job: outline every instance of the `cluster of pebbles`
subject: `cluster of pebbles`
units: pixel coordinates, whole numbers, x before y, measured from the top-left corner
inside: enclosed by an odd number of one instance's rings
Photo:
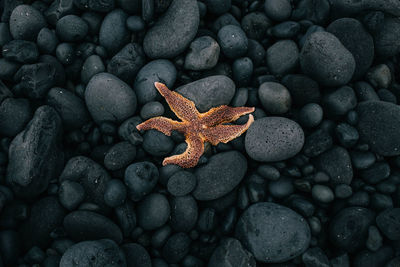
[[[400,34],[400,0],[392,0],[30,0],[0,0],[0,266],[85,267],[89,266],[166,267],[295,266],[318,267],[400,267],[400,95],[399,70]],[[175,165],[161,166],[163,158],[186,150],[185,137],[175,131],[170,137],[155,130],[139,132],[135,125],[155,116],[176,117],[153,85],[160,82],[193,101],[200,112],[222,105],[255,107],[255,121],[244,135],[228,143],[215,146],[206,143],[204,154],[195,168],[183,169]],[[236,123],[245,123],[248,117],[243,115]]]

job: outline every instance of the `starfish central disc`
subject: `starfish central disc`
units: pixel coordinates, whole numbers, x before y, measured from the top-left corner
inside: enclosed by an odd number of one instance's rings
[[[155,129],[170,137],[172,130],[176,130],[184,134],[187,147],[184,153],[165,158],[162,165],[175,164],[185,168],[195,167],[204,151],[204,142],[208,142],[216,146],[219,142],[226,143],[238,137],[246,131],[254,121],[253,115],[249,115],[247,123],[240,125],[228,125],[224,124],[237,120],[241,116],[254,112],[254,107],[231,107],[224,105],[211,109],[204,113],[200,113],[196,108],[194,102],[173,91],[169,90],[166,85],[156,82],[155,87],[165,99],[171,109],[181,121],[177,121],[161,116],[148,119],[135,127],[139,130],[144,130]]]

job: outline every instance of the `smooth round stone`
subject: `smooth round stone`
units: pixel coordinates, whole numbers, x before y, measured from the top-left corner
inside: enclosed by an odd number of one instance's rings
[[[316,126],[320,124],[323,118],[323,111],[322,107],[318,104],[314,103],[309,103],[302,107],[299,113],[299,121],[301,125],[307,127],[311,128]]]
[[[211,76],[186,84],[176,89],[176,93],[177,92],[195,103],[196,108],[201,112],[205,112],[214,107],[222,105],[226,105],[230,103],[235,94],[235,84],[229,77],[222,75],[214,75],[216,76]]]
[[[106,217],[95,212],[82,210],[77,210],[79,211],[74,211],[65,216],[63,224],[65,230],[68,235],[73,239],[79,241],[88,240],[92,240],[106,238],[111,239],[117,243],[121,243],[123,238],[122,233],[119,227],[110,219]]]
[[[255,67],[256,67],[260,66],[263,62],[265,57],[265,53],[266,53],[264,48],[259,42],[255,40],[249,39],[247,57],[249,57],[252,61]]]
[[[7,80],[13,80],[14,75],[18,70],[20,66],[20,64],[7,60],[4,58],[0,58],[0,79]]]
[[[74,63],[76,54],[75,51],[75,47],[71,44],[73,43],[60,43],[56,48],[56,56],[59,61],[64,65],[69,65],[73,63]]]
[[[89,28],[87,24],[83,19],[78,16],[74,15],[67,15],[58,20],[56,26],[56,32],[58,37],[61,41],[70,42],[77,42],[82,40],[87,36]]]
[[[379,101],[369,101],[358,104],[356,110],[359,116],[359,121],[356,127],[357,127],[361,140],[369,145],[372,151],[383,156],[395,156],[400,155],[400,127],[400,106],[391,103]]]
[[[221,197],[232,191],[240,182],[244,177],[247,170],[247,162],[245,157],[240,153],[236,151],[229,151],[227,152],[219,153],[209,158],[207,163],[197,168],[194,173],[197,178],[197,185],[192,195],[198,200],[213,200]]]
[[[170,177],[167,184],[167,188],[170,193],[174,196],[183,196],[189,194],[195,188],[196,184],[196,178],[191,172],[185,171],[182,170],[177,172]]]
[[[350,207],[341,210],[336,214],[330,222],[329,227],[329,238],[332,243],[339,248],[344,250],[348,252],[353,252],[363,247],[367,239],[369,226],[373,223],[375,217],[373,212],[365,208],[357,207]]]
[[[231,25],[240,26],[240,24],[237,20],[232,14],[228,13],[227,13],[220,16],[213,22],[212,27],[213,32],[216,33],[223,27],[227,25]]]
[[[107,51],[109,53],[112,55],[118,52],[123,46],[129,42],[129,36],[130,38],[129,32],[126,26],[126,22],[128,15],[123,10],[119,9],[115,9],[106,15],[101,25],[99,33],[99,44],[104,47]]]
[[[386,210],[385,210],[378,215],[376,219],[377,226],[378,226],[381,231],[388,239],[393,240],[400,240],[400,208],[391,208]]]
[[[133,162],[136,156],[136,147],[129,142],[128,141],[124,141],[124,142],[117,143],[111,147],[105,155],[104,158],[104,165],[107,169],[112,170],[118,170],[122,169],[128,165],[129,164]]]
[[[228,238],[223,240],[219,246],[215,249],[209,261],[208,266],[219,266],[221,267],[238,266],[256,267],[256,262],[253,255],[243,248],[242,244],[236,239],[232,238]]]
[[[218,42],[224,55],[229,58],[238,58],[243,56],[247,53],[248,47],[248,41],[247,37],[245,33],[239,26],[231,25],[227,25],[223,27],[218,31]]]
[[[198,71],[199,70],[204,70],[213,68],[217,64],[219,57],[220,51],[220,47],[218,43],[214,39],[209,36],[202,36],[195,39],[190,45],[188,53],[186,55],[184,67],[185,69]]]
[[[141,162],[134,163],[130,165],[126,168],[125,173],[124,181],[129,190],[128,193],[130,198],[134,201],[138,201],[150,192],[151,192],[157,183],[159,177],[159,173],[157,168],[154,164],[150,162],[145,161]]]
[[[39,32],[42,28],[46,27],[46,21],[42,14],[38,10],[33,7],[29,5],[18,5],[12,12],[10,18],[10,32],[14,40],[15,39],[19,39],[32,41],[36,41],[37,36]]]
[[[127,194],[127,190],[125,186],[120,179],[113,179],[109,181],[108,180],[106,187],[105,193],[104,196],[104,200],[107,205],[111,207],[117,207],[123,204],[126,198]]]
[[[271,162],[284,160],[292,157],[298,153],[302,149],[304,142],[304,133],[300,126],[295,122],[289,119],[282,117],[266,117],[257,120],[251,125],[246,134],[245,141],[245,148],[248,155],[255,160],[265,162]]]
[[[170,200],[171,212],[170,224],[173,230],[177,232],[188,232],[193,229],[196,225],[198,217],[198,206],[196,200],[190,195],[185,195],[187,196],[174,197]]]
[[[177,71],[174,65],[168,60],[162,59],[151,61],[141,68],[136,77],[133,87],[137,96],[139,104],[145,104],[145,103],[159,99],[161,99],[161,96],[157,90],[154,85],[155,82],[161,82],[165,84],[168,88],[172,89],[176,79],[177,75]]]
[[[37,39],[37,44],[40,51],[45,53],[48,54],[53,54],[57,46],[58,42],[58,40],[54,32],[48,28],[42,28],[38,34]]]
[[[173,149],[175,145],[175,144],[171,137],[167,136],[163,133],[156,130],[147,130],[143,136],[143,142],[142,146],[145,151],[151,155],[156,156],[165,156],[170,154],[170,153]]]
[[[126,266],[126,261],[124,256],[121,252],[117,244],[113,241],[109,239],[102,239],[100,240],[90,241],[86,241],[80,242],[68,248],[62,256],[60,262],[60,267],[66,267],[73,266],[80,267],[93,266],[94,263],[98,266],[102,266],[115,267]]]
[[[158,193],[152,193],[144,198],[141,202],[138,203],[137,208],[137,219],[139,226],[146,230],[154,230],[164,225],[168,221],[170,214],[170,206],[168,201],[165,196]]]
[[[27,99],[19,98],[7,98],[1,102],[0,107],[0,134],[6,136],[12,137],[16,135],[21,132],[32,117],[32,111],[30,103]]]
[[[100,123],[104,121],[121,122],[134,114],[136,109],[137,102],[135,93],[126,83],[113,75],[108,73],[99,73],[92,77],[86,87],[85,94],[85,100],[89,111],[96,122]]]
[[[261,102],[266,112],[273,114],[284,114],[290,109],[291,105],[291,97],[289,92],[287,88],[280,83],[272,82],[266,82],[261,84],[258,90],[258,95]]]
[[[249,84],[251,80],[253,72],[253,64],[251,59],[247,57],[242,57],[244,58],[239,58],[234,61],[233,64],[232,69],[233,79],[236,83],[236,84],[240,86],[244,86]]]
[[[66,208],[69,210],[73,210],[77,208],[82,201],[84,200],[85,196],[85,191],[83,187],[78,183],[73,181],[68,180],[64,180],[60,185],[58,193],[60,203]]]
[[[319,184],[315,185],[314,185],[312,189],[312,195],[314,199],[315,200],[321,203],[329,203],[333,201],[334,199],[334,195],[331,189],[327,186],[323,185],[317,185]]]
[[[353,79],[358,79],[362,77],[364,73],[368,70],[372,63],[374,58],[374,41],[372,37],[366,30],[360,21],[352,18],[342,18],[332,22],[327,28],[327,31],[331,33],[337,37],[340,41],[353,55],[355,60],[356,66]]]
[[[282,40],[277,42],[268,48],[266,52],[266,60],[269,71],[273,74],[278,75],[283,75],[288,73],[294,70],[298,66],[299,58],[299,50],[296,43],[291,40]]]
[[[293,193],[294,189],[293,184],[291,179],[286,177],[283,177],[275,181],[270,181],[268,185],[268,189],[271,195],[275,198],[281,199],[287,197],[291,194]]]
[[[151,58],[172,58],[183,52],[194,38],[196,35],[199,24],[199,12],[198,5],[196,0],[174,0],[169,7],[167,11],[163,14],[162,18],[158,19],[153,27],[148,30],[143,41],[143,47],[147,56]]]
[[[164,107],[160,102],[156,101],[152,101],[147,103],[141,108],[140,115],[143,120],[146,120],[150,118],[160,116],[164,114]]]
[[[267,16],[271,19],[277,21],[284,21],[288,19],[290,17],[292,10],[291,4],[289,0],[269,0],[264,2],[264,10]]]
[[[321,84],[325,86],[333,87],[343,85],[349,82],[353,76],[356,64],[353,56],[350,52],[333,34],[326,32],[314,32],[306,40],[301,51],[300,58],[300,62],[301,68],[304,73],[309,75]]]
[[[300,255],[308,248],[311,237],[310,228],[304,218],[289,208],[276,204],[268,202],[261,202],[252,205],[243,212],[236,226],[235,236],[243,245],[247,249],[253,254],[257,261],[268,263],[278,263],[287,261]],[[268,244],[268,249],[265,249],[265,244]]]
[[[96,55],[91,55],[84,61],[81,72],[81,81],[85,84],[87,84],[93,76],[97,74],[105,71],[105,67],[102,60],[100,56]]]
[[[144,30],[145,26],[145,22],[143,20],[140,16],[131,16],[127,18],[126,24],[128,29],[133,32],[138,32]]]

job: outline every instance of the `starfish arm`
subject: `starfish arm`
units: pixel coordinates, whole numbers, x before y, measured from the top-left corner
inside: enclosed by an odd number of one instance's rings
[[[214,146],[221,142],[226,143],[238,137],[246,131],[254,121],[253,115],[249,115],[249,118],[246,124],[238,125],[219,125],[212,127],[206,128],[202,130],[202,136],[203,134],[205,140],[209,142]]]
[[[163,117],[159,116],[161,117],[156,117],[149,119],[135,127],[139,130],[145,130],[154,129],[159,131],[163,133],[168,136],[170,136],[172,130],[179,130],[182,123],[168,118]]]
[[[177,116],[179,118],[184,121],[190,121],[197,120],[200,114],[197,110],[194,103],[188,99],[177,93],[168,89],[166,85],[155,81],[155,86],[159,92],[166,100],[168,104],[171,109]]]
[[[234,121],[238,119],[240,117],[247,114],[254,112],[255,109],[252,107],[230,107],[226,105],[222,105],[222,106],[210,109],[209,111],[201,114],[201,119],[202,123],[208,126],[215,126],[215,125]]]
[[[171,164],[175,164],[180,166],[184,168],[190,168],[196,166],[200,158],[204,151],[204,142],[199,135],[187,135],[186,138],[187,147],[184,153],[165,158],[163,161],[163,165]]]

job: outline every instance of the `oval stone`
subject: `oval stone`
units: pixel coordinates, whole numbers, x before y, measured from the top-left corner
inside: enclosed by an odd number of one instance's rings
[[[304,133],[301,127],[295,122],[289,119],[282,117],[265,117],[255,121],[247,131],[245,139],[245,145],[246,151],[251,158],[258,161],[267,162],[271,162],[283,160],[290,158],[297,154],[302,149],[304,142]]]
[[[294,258],[302,254],[308,247],[310,242],[311,236],[309,225],[304,218],[289,208],[274,203],[266,202],[260,202],[253,205],[243,212],[236,226],[235,236],[240,240],[244,247],[250,251],[258,261],[268,263],[275,263],[284,262]]]
[[[210,76],[190,83],[182,86],[176,89],[176,92],[180,93],[185,97],[191,100],[195,103],[197,109],[201,112],[207,112],[210,108],[219,106],[220,105],[229,104],[235,94],[235,85],[233,81],[228,77],[223,75],[216,75],[214,76]]]
[[[134,114],[136,109],[137,102],[135,93],[127,84],[112,74],[106,73],[99,73],[91,78],[85,90],[85,100],[89,111],[96,122],[100,123],[104,121],[121,122]]]
[[[198,200],[211,200],[219,198],[227,194],[237,186],[243,178],[247,170],[247,162],[245,157],[240,153],[236,151],[227,151],[229,152],[219,153],[211,157],[207,163],[196,170],[195,175],[197,178],[197,186],[192,195]]]
[[[147,56],[151,58],[172,58],[184,51],[196,35],[199,23],[199,12],[197,2],[196,0],[174,0],[165,13],[147,33],[144,38],[143,45],[144,50]]]

